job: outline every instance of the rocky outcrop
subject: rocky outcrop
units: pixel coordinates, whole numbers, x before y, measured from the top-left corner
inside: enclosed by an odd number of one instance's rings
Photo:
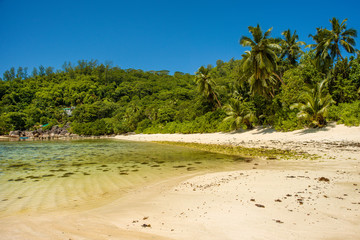
[[[22,131],[18,130],[12,131],[9,134],[10,137],[17,137],[21,138],[25,137],[30,138],[39,138],[43,139],[50,138],[71,137],[76,137],[79,135],[70,133],[68,130],[70,127],[70,123],[66,123],[63,127],[59,127],[58,125],[53,126],[50,130],[44,130],[40,126],[40,128],[33,131]]]

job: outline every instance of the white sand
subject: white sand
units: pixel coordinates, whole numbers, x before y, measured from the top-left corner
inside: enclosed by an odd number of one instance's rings
[[[88,210],[78,209],[55,211],[43,214],[18,215],[0,219],[0,239],[180,239],[360,239],[360,127],[346,127],[339,125],[320,130],[304,130],[282,133],[267,129],[260,129],[235,133],[193,134],[189,135],[175,134],[165,134],[117,136],[118,139],[141,141],[177,141],[239,145],[253,147],[290,149],[317,154],[322,157],[317,160],[300,160],[296,159],[275,161],[263,159],[258,159],[237,171],[213,173],[189,178],[179,177],[135,190],[122,198],[105,204],[101,207]],[[320,177],[328,178],[329,182],[319,181]],[[150,227],[142,227],[143,224],[150,224]]]

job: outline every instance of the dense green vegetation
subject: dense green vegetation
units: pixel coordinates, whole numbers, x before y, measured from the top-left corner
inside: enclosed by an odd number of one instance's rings
[[[300,41],[296,31],[287,30],[282,33],[282,38],[271,38],[271,29],[264,32],[259,25],[249,28],[250,35],[241,37],[240,44],[249,48],[239,60],[231,59],[228,63],[218,60],[215,67],[203,66],[193,75],[176,72],[171,76],[168,71],[146,71],[131,69],[122,69],[93,61],[79,60],[76,66],[66,62],[61,70],[56,71],[51,67],[34,68],[30,75],[27,68],[11,69],[5,72],[0,83],[0,134],[6,134],[12,130],[32,130],[46,124],[46,128],[71,122],[71,132],[83,135],[96,135],[131,132],[156,133],[187,133],[229,131],[241,128],[251,128],[256,125],[272,126],[279,130],[292,130],[305,127],[323,127],[330,120],[350,125],[360,125],[360,54],[355,48],[356,30],[347,27],[347,22],[332,18],[330,29],[316,28],[316,35],[310,35],[315,43],[306,46],[307,51],[303,51],[304,42]],[[74,107],[70,116],[64,109]]]

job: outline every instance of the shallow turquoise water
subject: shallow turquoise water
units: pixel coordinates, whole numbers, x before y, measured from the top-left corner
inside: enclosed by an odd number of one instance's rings
[[[104,196],[103,194],[112,195],[128,191],[136,187],[156,181],[177,176],[206,171],[213,171],[238,168],[242,161],[238,158],[225,155],[206,152],[180,147],[151,143],[127,142],[118,140],[103,139],[97,140],[30,141],[16,142],[0,142],[0,213],[7,214],[15,212],[73,206],[75,202],[95,200]]]

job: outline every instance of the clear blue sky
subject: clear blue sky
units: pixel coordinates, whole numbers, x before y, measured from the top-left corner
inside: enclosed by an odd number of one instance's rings
[[[336,17],[340,19],[348,18],[348,27],[356,29],[360,33],[360,4],[358,0],[319,0],[287,1],[283,0],[269,1],[234,1],[230,0],[214,1],[183,0],[179,1],[112,0],[90,1],[62,0],[32,1],[0,0],[0,76],[11,67],[28,67],[29,74],[36,65],[51,66],[59,70],[65,61],[77,62],[82,59],[87,60],[96,59],[101,62],[112,61],[113,65],[124,69],[131,68],[147,70],[165,70],[193,73],[202,65],[213,64],[219,59],[227,61],[233,57],[239,59],[244,50],[239,44],[240,36],[249,35],[247,27],[259,23],[264,30],[274,27],[272,36],[279,37],[281,32],[289,28],[298,32],[300,40],[310,43],[309,34],[315,34],[316,27],[330,27],[329,18]],[[360,42],[357,38],[357,48],[360,48]]]

